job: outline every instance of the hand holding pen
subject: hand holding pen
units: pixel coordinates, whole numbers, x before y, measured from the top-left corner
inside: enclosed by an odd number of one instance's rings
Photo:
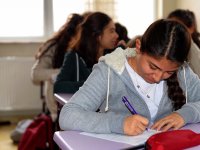
[[[131,115],[127,117],[126,118],[124,122],[124,133],[128,135],[138,135],[144,132],[147,128],[148,123],[148,119],[140,115],[139,116],[137,112],[136,112],[134,108],[125,96],[123,96],[122,99],[123,102],[127,108],[131,113],[133,115]]]
[[[123,102],[129,111],[130,111],[132,115],[138,114],[128,100],[124,95],[122,98],[122,100]]]

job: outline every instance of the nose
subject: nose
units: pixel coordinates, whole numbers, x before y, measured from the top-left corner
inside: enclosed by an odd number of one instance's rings
[[[157,83],[158,83],[162,80],[163,74],[163,72],[159,71],[155,73],[153,77],[154,81]]]

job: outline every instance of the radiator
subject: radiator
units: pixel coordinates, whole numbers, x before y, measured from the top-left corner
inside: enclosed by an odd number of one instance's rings
[[[30,77],[31,69],[32,66],[35,61],[34,58],[30,57],[0,57],[0,116],[23,114],[25,114],[42,111],[41,110],[42,106],[42,102],[40,98],[40,87],[33,84]]]

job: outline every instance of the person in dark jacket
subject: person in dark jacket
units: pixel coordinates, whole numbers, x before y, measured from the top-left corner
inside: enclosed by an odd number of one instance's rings
[[[77,40],[73,43],[74,45],[72,49],[73,50],[68,50],[65,55],[64,62],[60,72],[57,77],[56,81],[54,85],[54,93],[75,93],[84,82],[87,78],[91,72],[93,65],[97,63],[100,56],[104,55],[104,50],[107,49],[113,49],[116,45],[118,35],[116,31],[115,25],[111,18],[108,15],[101,12],[95,12],[90,15],[87,18],[81,25],[78,30],[80,30],[79,31],[76,38]]]

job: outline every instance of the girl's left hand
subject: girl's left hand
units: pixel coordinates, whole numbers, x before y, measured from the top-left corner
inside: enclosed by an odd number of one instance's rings
[[[151,129],[157,130],[160,131],[166,131],[170,129],[171,129],[175,130],[180,128],[185,124],[184,121],[184,120],[181,115],[176,112],[173,112],[173,113],[161,119],[152,125]]]

